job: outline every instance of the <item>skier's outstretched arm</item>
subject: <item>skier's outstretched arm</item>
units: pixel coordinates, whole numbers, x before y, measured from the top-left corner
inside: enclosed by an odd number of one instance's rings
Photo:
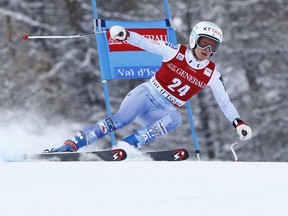
[[[114,39],[124,41],[124,40],[130,44],[155,54],[159,55],[163,57],[163,61],[167,61],[173,58],[178,52],[180,46],[178,45],[174,45],[166,41],[156,40],[151,40],[135,32],[129,31],[127,31],[124,27],[120,26],[112,26],[110,30],[110,34],[112,39]]]
[[[251,138],[252,136],[252,131],[250,127],[240,119],[240,116],[237,110],[231,101],[225,87],[221,74],[216,70],[215,70],[208,85],[209,85],[218,104],[222,111],[226,117],[232,124],[235,128],[241,140],[247,140]]]

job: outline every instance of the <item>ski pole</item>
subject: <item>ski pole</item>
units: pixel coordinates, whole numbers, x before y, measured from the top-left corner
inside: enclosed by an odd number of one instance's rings
[[[234,162],[238,162],[238,158],[236,153],[234,149],[235,146],[241,142],[243,141],[241,140],[239,140],[235,142],[231,144],[230,143],[230,148],[234,157]]]
[[[230,143],[230,148],[232,152],[234,157],[234,161],[237,162],[238,160],[237,154],[236,153],[234,149],[234,146],[238,144],[244,140],[239,140],[235,142],[231,144]],[[243,132],[241,132],[244,137],[247,135],[247,131],[243,130],[241,131]]]
[[[94,31],[96,32],[85,33],[76,35],[56,36],[32,36],[24,35],[23,38],[24,40],[33,39],[61,39],[76,38],[83,37],[91,35],[98,34],[106,33],[106,31]]]

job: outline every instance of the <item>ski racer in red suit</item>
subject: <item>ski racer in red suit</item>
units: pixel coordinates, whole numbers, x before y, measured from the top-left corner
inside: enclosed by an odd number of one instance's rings
[[[137,147],[149,144],[153,140],[166,134],[180,126],[182,122],[182,118],[177,109],[182,106],[193,96],[206,86],[210,87],[217,102],[226,117],[232,124],[235,128],[241,140],[249,140],[252,136],[252,131],[250,127],[242,121],[236,109],[230,100],[222,81],[221,75],[217,70],[214,63],[207,59],[219,50],[223,37],[222,31],[218,26],[210,22],[204,21],[195,25],[192,30],[190,36],[190,50],[185,46],[180,44],[174,45],[168,42],[160,41],[152,41],[132,31],[129,32],[121,26],[113,26],[110,30],[111,38],[116,40],[125,41],[130,44],[141,48],[145,50],[162,56],[163,60],[161,68],[156,73],[149,81],[138,86],[128,93],[124,99],[118,111],[113,115],[77,132],[74,136],[64,142],[64,144],[58,148],[52,148],[50,152],[76,151],[80,148],[93,143],[101,138],[110,132],[123,128],[129,124],[137,118],[137,119],[143,127],[122,140]]]

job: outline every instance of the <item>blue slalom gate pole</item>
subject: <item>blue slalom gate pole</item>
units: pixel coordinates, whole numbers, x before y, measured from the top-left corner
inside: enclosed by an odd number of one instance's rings
[[[102,86],[104,97],[106,109],[106,114],[108,117],[111,116],[111,108],[110,103],[109,92],[108,87],[107,80],[103,79],[103,75],[102,77]],[[94,28],[95,28],[94,31],[100,31],[103,29],[97,29],[96,27],[96,23],[98,18],[97,9],[96,0],[91,0],[93,14]],[[109,64],[108,60],[105,58],[101,58],[101,56],[99,56],[101,75],[104,73],[108,73],[110,72],[104,70],[106,69],[100,65]],[[101,38],[96,35],[95,37],[96,39],[96,43],[99,50],[102,49],[106,49],[105,44],[106,43],[101,43]],[[116,145],[116,140],[114,131],[109,134],[110,135],[111,143],[112,147]]]
[[[189,100],[186,104],[186,107],[189,121],[191,130],[192,137],[194,146],[194,150],[195,152],[196,158],[198,161],[201,160],[200,150],[198,141],[197,134],[195,128],[193,119],[193,115],[190,103],[189,104]]]
[[[166,16],[167,19],[171,19],[170,9],[169,8],[168,0],[163,0],[165,10]]]
[[[187,101],[186,106],[187,112],[190,125],[192,138],[194,146],[195,153],[197,161],[198,160],[202,159],[201,158],[199,145],[197,135],[195,128],[193,119],[193,115],[190,103],[188,102]],[[166,16],[167,19],[171,19],[171,16],[169,7],[168,0],[163,0]]]

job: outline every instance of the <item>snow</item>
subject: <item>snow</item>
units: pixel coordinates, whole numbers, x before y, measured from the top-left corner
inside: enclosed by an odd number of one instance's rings
[[[1,215],[9,216],[24,215],[34,216],[83,215],[87,216],[98,215],[108,216],[116,215],[120,216],[173,215],[194,215],[209,216],[213,215],[254,216],[259,215],[264,216],[268,215],[287,216],[287,201],[288,188],[287,179],[287,163],[202,162],[187,161],[181,162],[126,161],[121,162],[30,162],[0,163],[0,204]]]
[[[0,150],[2,159],[0,163],[0,209],[1,215],[10,216],[52,216],[61,216],[65,215],[74,216],[84,215],[119,216],[155,216],[194,215],[209,216],[213,215],[246,216],[269,216],[273,215],[286,216],[288,211],[287,203],[288,187],[288,163],[250,162],[199,162],[191,160],[180,162],[160,162],[150,161],[143,157],[135,157],[136,151],[120,142],[120,146],[125,148],[130,156],[126,161],[118,162],[35,162],[7,162],[7,154],[11,160],[11,152],[1,146]],[[35,137],[27,137],[31,142],[35,141]]]

